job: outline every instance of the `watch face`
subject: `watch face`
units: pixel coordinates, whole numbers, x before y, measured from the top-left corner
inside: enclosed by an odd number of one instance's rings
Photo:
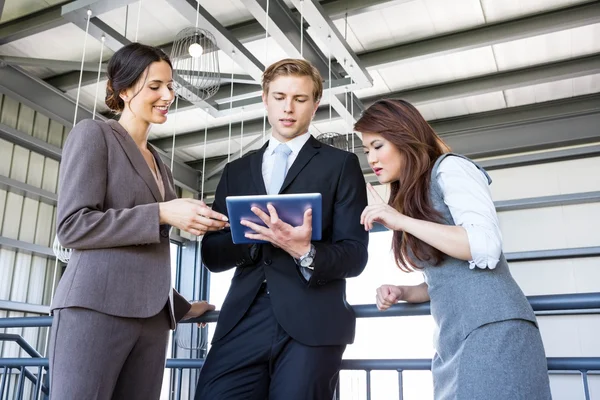
[[[313,257],[309,256],[308,256],[303,259],[302,259],[300,263],[302,267],[309,267],[313,262]]]

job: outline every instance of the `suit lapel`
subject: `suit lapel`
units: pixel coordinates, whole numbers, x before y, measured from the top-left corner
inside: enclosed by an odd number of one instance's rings
[[[117,121],[109,120],[108,123],[116,134],[115,136],[119,142],[130,161],[133,167],[147,185],[156,201],[159,202],[163,201],[159,189],[153,176],[142,154],[133,139]],[[164,187],[171,187],[170,183]],[[163,181],[166,174],[163,174]]]
[[[287,174],[280,190],[280,193],[283,193],[286,188],[291,184],[296,177],[313,157],[318,153],[322,144],[311,135],[309,139],[302,148],[299,153],[297,157],[291,166]]]
[[[263,195],[267,194],[262,172],[263,155],[266,150],[268,146],[269,142],[267,141],[263,146],[263,147],[251,155],[249,156],[250,160],[252,177],[257,190],[259,195]]]

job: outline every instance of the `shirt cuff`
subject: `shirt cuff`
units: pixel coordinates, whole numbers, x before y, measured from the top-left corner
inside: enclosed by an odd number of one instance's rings
[[[489,269],[494,269],[499,262],[499,258],[493,256],[492,254],[499,254],[498,249],[494,249],[494,245],[489,243],[489,238],[485,231],[473,225],[463,225],[463,227],[467,233],[472,258],[469,262],[469,268],[473,269],[476,267],[482,269],[488,268]]]
[[[314,271],[306,267],[298,266],[299,269],[304,278],[308,281],[311,279],[313,272]]]

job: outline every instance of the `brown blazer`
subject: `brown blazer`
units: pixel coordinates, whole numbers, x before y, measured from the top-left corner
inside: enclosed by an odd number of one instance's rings
[[[167,305],[170,311],[172,329],[190,308],[190,304],[172,288],[169,233],[170,225],[160,225],[158,202],[162,201],[158,186],[145,160],[132,138],[117,121],[84,120],[73,128],[64,146],[60,168],[57,216],[57,236],[63,247],[74,249],[67,267],[59,283],[51,308],[82,307],[115,316],[145,318],[156,315]],[[149,146],[160,169],[165,189],[165,202],[176,198],[171,171],[162,162],[154,149]]]

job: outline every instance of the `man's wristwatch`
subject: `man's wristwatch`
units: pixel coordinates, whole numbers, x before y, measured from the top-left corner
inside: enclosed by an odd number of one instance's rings
[[[316,250],[313,244],[311,244],[309,251],[296,260],[296,262],[299,266],[311,269],[314,269],[313,262],[314,264],[314,259],[316,252]]]

